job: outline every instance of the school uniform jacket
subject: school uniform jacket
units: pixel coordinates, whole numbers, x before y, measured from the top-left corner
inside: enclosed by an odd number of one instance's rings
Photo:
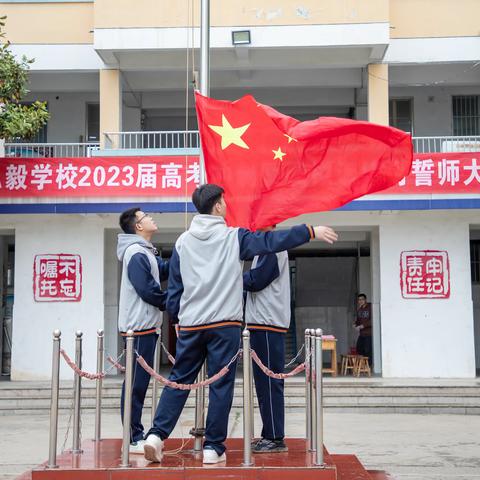
[[[274,254],[268,254],[255,257],[250,270],[243,274],[244,288],[246,292],[245,321],[249,329],[258,330],[269,330],[284,333],[288,330],[291,318],[289,261],[287,250]]]
[[[119,300],[118,326],[121,333],[125,333],[130,329],[137,333],[153,333],[161,325],[163,317],[161,310],[165,310],[166,292],[161,290],[160,282],[167,279],[169,270],[169,263],[158,256],[156,250],[152,244],[136,234],[118,234],[117,255],[123,266]]]
[[[170,262],[167,303],[166,308],[174,323],[179,323],[181,330],[196,330],[226,325],[241,325],[243,317],[243,260],[251,259],[256,255],[278,252],[304,244],[314,237],[314,230],[311,226],[300,225],[284,231],[264,232],[252,232],[243,228],[228,227],[222,217],[218,216],[200,214],[195,216],[188,231],[183,233],[177,240]]]

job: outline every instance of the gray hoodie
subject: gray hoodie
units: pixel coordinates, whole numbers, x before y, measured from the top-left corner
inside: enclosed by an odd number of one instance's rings
[[[161,325],[163,316],[160,309],[164,309],[166,293],[161,290],[160,282],[168,273],[168,262],[164,262],[157,256],[155,247],[140,236],[135,234],[118,234],[117,256],[122,263],[122,274],[119,304],[118,327],[121,332],[125,332],[131,329],[135,331],[142,331],[156,328]]]
[[[174,321],[178,321],[181,327],[203,327],[227,321],[241,322],[243,314],[243,261],[252,258],[256,255],[279,252],[309,242],[313,229],[303,225],[297,226],[287,230],[272,232],[252,232],[246,229],[228,227],[222,217],[201,214],[194,217],[189,230],[181,235],[177,241],[170,262],[168,289],[167,309]]]
[[[180,302],[179,320],[181,326],[197,326],[227,320],[241,321],[243,313],[242,309],[243,281],[242,273],[243,263],[240,258],[239,252],[238,229],[227,227],[222,217],[209,215],[197,215],[193,218],[190,228],[179,237],[175,246],[180,259],[180,271],[184,289]]]
[[[247,324],[277,327],[283,329],[288,330],[291,318],[290,277],[288,252],[284,251],[276,254],[279,274],[268,286],[257,292],[251,291],[247,293],[245,312],[245,320]],[[253,260],[251,268],[256,268],[259,257],[257,255]]]

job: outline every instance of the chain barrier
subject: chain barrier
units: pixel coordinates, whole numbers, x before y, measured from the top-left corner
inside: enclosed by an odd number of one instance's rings
[[[253,360],[265,375],[272,378],[277,379],[283,379],[291,377],[297,375],[305,370],[305,362],[299,365],[290,372],[286,373],[275,373],[262,363],[262,362],[254,350],[251,350],[251,356]]]
[[[291,366],[298,358],[302,353],[305,347],[305,344],[303,344],[301,348],[299,350],[295,356],[291,361],[284,365],[284,368],[287,368]]]
[[[229,372],[229,368],[237,359],[242,351],[240,348],[226,366],[221,369],[221,370],[211,377],[204,381],[190,384],[182,384],[169,380],[158,373],[151,367],[147,363],[142,356],[135,352],[137,356],[137,361],[147,373],[165,386],[175,389],[184,390],[195,390],[201,387],[209,386],[210,385],[224,376]]]
[[[124,355],[125,353],[125,349],[122,354],[116,359],[118,360],[113,359],[111,356],[107,356],[107,360],[110,364],[111,362],[111,367],[108,368],[111,369],[115,368],[121,372],[125,372],[125,367],[120,364],[119,361]]]
[[[125,371],[125,367],[122,366],[119,362],[125,354],[125,350],[116,360],[109,356],[108,355],[107,359],[113,365],[103,372],[95,373],[91,373],[80,369],[71,358],[67,354],[64,349],[60,349],[61,354],[68,366],[78,375],[83,378],[90,379],[90,380],[103,379],[113,368],[117,368],[121,371]]]
[[[171,364],[174,365],[175,363],[175,358],[171,354],[166,347],[163,342],[161,342],[161,346]]]
[[[73,415],[74,408],[74,404],[75,400],[73,394],[72,396],[72,401],[70,409],[69,417],[66,431],[63,444],[62,445],[61,450],[62,454],[65,450],[66,445],[68,440],[71,423]]]
[[[100,379],[105,377],[105,372],[96,373],[92,373],[81,370],[62,348],[61,350],[60,348],[60,352],[66,362],[70,367],[78,376],[92,380]]]

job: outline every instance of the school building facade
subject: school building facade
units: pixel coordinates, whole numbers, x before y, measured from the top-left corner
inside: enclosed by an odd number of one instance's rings
[[[355,344],[355,294],[366,293],[373,309],[374,372],[384,377],[474,378],[480,368],[480,67],[479,1],[473,0],[328,0],[233,2],[211,0],[211,97],[232,100],[250,92],[260,101],[303,121],[326,114],[388,124],[413,133],[415,156],[411,175],[391,190],[359,199],[337,210],[305,215],[285,222],[285,226],[303,222],[334,226],[341,240],[333,247],[313,243],[290,252],[293,324],[287,338],[291,355],[301,346],[304,328],[320,327],[337,338],[339,355]],[[115,255],[119,212],[136,204],[154,215],[160,230],[153,240],[167,258],[177,237],[187,228],[194,211],[187,195],[199,181],[198,143],[192,85],[199,70],[199,0],[168,0],[20,1],[0,1],[0,14],[7,16],[5,31],[14,53],[36,59],[31,68],[29,101],[46,100],[52,117],[35,140],[7,142],[0,164],[0,290],[2,294],[2,374],[14,380],[48,379],[50,373],[52,330],[60,328],[64,349],[73,354],[75,330],[84,331],[84,369],[94,371],[96,332],[100,327],[106,331],[106,353],[115,357],[121,350],[116,324],[121,267]],[[62,376],[69,377],[66,366],[62,366]],[[166,321],[163,333],[170,338]]]

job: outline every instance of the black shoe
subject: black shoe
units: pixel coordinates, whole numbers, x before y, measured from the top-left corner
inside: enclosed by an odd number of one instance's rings
[[[283,440],[269,440],[264,438],[256,442],[254,446],[252,444],[252,453],[277,453],[284,452],[288,451],[288,447],[286,445]]]
[[[251,448],[254,449],[257,444],[258,443],[263,439],[257,439],[259,438],[252,440],[251,444]]]

